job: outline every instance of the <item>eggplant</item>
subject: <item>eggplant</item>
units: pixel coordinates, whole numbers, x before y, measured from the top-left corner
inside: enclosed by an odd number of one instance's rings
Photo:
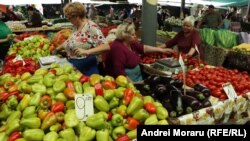
[[[168,83],[171,85],[175,86],[177,88],[181,89],[183,86],[183,81],[178,79],[173,79],[175,80],[172,80]]]
[[[204,94],[205,97],[209,97],[211,94],[210,88],[209,90],[206,86],[205,86],[201,84],[197,83],[199,84],[195,84],[194,86],[194,90],[198,91]]]
[[[151,91],[149,85],[145,84],[134,84],[134,86],[135,86],[137,90],[139,90],[142,95],[144,96],[151,95],[152,92]]]
[[[150,76],[144,80],[145,83],[150,85],[150,87],[152,87],[156,85],[161,83],[161,79],[160,76],[156,75],[152,75]]]
[[[171,82],[173,80],[171,76],[161,76],[160,79],[161,84],[170,84],[170,80]]]
[[[172,105],[176,111],[178,115],[181,115],[183,112],[184,111],[183,108],[182,95],[180,90],[176,89],[175,90],[171,90],[170,93],[170,101]]]
[[[212,106],[211,101],[210,103],[209,98],[206,98],[206,99],[202,101],[202,106],[203,108]]]
[[[174,109],[170,101],[170,99],[165,99],[167,100],[164,100],[161,102],[164,108],[165,107],[167,110],[168,111],[174,111]]]
[[[204,97],[203,93],[200,92],[195,90],[190,89],[186,89],[186,95],[188,95],[196,98],[197,100],[202,101],[205,99],[205,95]],[[184,94],[184,89],[183,92]]]
[[[194,97],[187,95],[182,95],[182,97],[181,97],[183,101],[184,104],[191,107],[194,111],[198,110],[202,108],[202,106],[201,102],[200,102]]]
[[[203,93],[205,97],[209,97],[211,94],[211,93],[210,89],[206,88],[208,89],[204,89],[200,92]]]
[[[165,95],[166,97],[167,90],[166,86],[162,84],[157,84],[154,89],[154,92],[157,99],[160,100],[164,98]]]

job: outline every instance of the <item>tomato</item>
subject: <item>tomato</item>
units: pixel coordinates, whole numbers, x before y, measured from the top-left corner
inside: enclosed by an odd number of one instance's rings
[[[144,109],[145,109],[150,113],[156,113],[156,108],[154,104],[152,103],[145,103],[144,105]]]

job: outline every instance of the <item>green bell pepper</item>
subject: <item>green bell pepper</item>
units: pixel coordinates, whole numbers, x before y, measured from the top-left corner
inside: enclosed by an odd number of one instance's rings
[[[165,119],[163,120],[158,121],[158,125],[169,125],[167,120]]]
[[[47,74],[48,70],[45,68],[39,68],[41,69],[37,69],[34,74],[35,75],[40,75],[45,76],[43,75]]]
[[[98,130],[96,133],[96,141],[109,141],[109,131],[106,129],[101,129],[103,130]]]
[[[59,138],[55,141],[66,141],[68,140],[61,138]]]
[[[74,109],[70,109],[69,111],[68,109],[65,115],[64,120],[66,127],[76,127],[79,123],[79,121],[76,115],[76,113]]]
[[[49,130],[52,132],[57,132],[61,130],[62,129],[62,125],[59,123],[57,123],[55,124],[51,126],[50,126]]]
[[[8,108],[7,104],[3,103],[5,104],[2,104],[1,108],[0,117],[1,120],[5,120],[11,113],[10,109]]]
[[[108,116],[109,116],[106,112],[100,111],[96,113],[98,114],[102,114],[105,120],[108,120]]]
[[[120,126],[123,125],[123,117],[119,114],[115,114],[112,116],[111,123],[112,125],[116,127],[116,126]]]
[[[29,104],[29,106],[38,106],[39,105],[42,94],[40,93],[35,93],[31,98]]]
[[[97,109],[101,111],[108,112],[110,109],[108,102],[101,96],[96,96],[96,98],[94,100],[94,105]]]
[[[83,92],[82,85],[79,81],[75,81],[74,84],[75,90],[77,94],[82,94]]]
[[[57,133],[58,132],[50,132],[48,133],[44,136],[43,141],[56,141],[59,136]]]
[[[154,114],[150,115],[145,121],[144,124],[147,125],[157,125],[158,121],[156,114]]]
[[[73,140],[71,141],[75,141],[76,137],[74,130],[72,128],[68,128],[66,129],[65,129],[59,132],[60,137],[62,137],[64,139],[68,141]]]
[[[79,141],[92,141],[95,137],[96,133],[97,132],[89,127],[85,126],[84,128],[83,126],[83,132],[81,132],[79,139]]]
[[[29,85],[26,81],[22,81],[19,85],[18,87],[20,88],[18,88],[21,92],[26,93],[31,93],[32,89],[31,85]]]
[[[67,97],[62,93],[58,93],[55,97],[55,100],[58,101],[66,102],[67,101]]]
[[[71,66],[73,65],[67,64],[65,65],[64,65],[61,67],[66,75],[67,74],[68,74],[72,72],[74,68]]]
[[[84,82],[82,85],[83,90],[85,90],[85,88],[90,87],[91,87],[89,82]]]
[[[1,132],[0,135],[0,141],[7,141],[8,137],[5,132]]]
[[[36,107],[34,106],[28,106],[30,107],[26,107],[23,112],[22,116],[23,118],[27,118],[34,117],[34,115],[36,115]],[[35,116],[35,117],[36,117],[37,116]]]
[[[103,114],[97,114],[99,113],[92,115],[91,116],[87,118],[86,123],[86,125],[94,129],[101,129],[105,127],[105,120],[106,122],[105,117]]]
[[[43,77],[46,78],[50,78],[55,79],[55,77],[56,77],[54,73],[50,72],[49,72]]]
[[[113,130],[113,126],[112,125],[110,120],[109,122],[105,122],[105,127],[103,127],[109,131],[109,135],[111,135]]]
[[[133,118],[141,122],[143,122],[149,117],[149,113],[144,109],[142,109],[138,110],[134,115]]]
[[[26,118],[28,119],[24,118],[20,121],[20,125],[23,125],[21,126],[26,127],[32,129],[37,129],[41,126],[41,122],[40,118],[36,117],[31,117],[33,118]]]
[[[62,68],[55,68],[56,72],[56,75],[59,76],[64,74],[64,72]]]
[[[95,92],[95,88],[93,87],[87,87],[85,88],[84,89],[84,93],[83,94],[85,95],[89,94],[93,96],[94,99],[96,96]]]
[[[110,89],[106,90],[104,92],[104,98],[108,101],[110,101],[115,95],[114,94],[114,90]]]
[[[124,117],[128,116],[127,115],[127,111],[126,113],[127,109],[127,106],[125,105],[121,105],[117,108],[116,113],[117,113],[123,116]]]
[[[41,84],[35,83],[37,84],[33,84],[32,87],[32,92],[37,93],[45,94],[46,92],[46,87],[42,84]]]
[[[112,135],[113,139],[117,139],[120,135],[122,135],[126,133],[126,129],[122,126],[120,126],[116,127],[112,132]]]
[[[19,119],[15,119],[12,121],[8,124],[7,123],[7,127],[6,134],[9,135],[14,131],[19,129],[20,125],[19,121],[20,123],[20,120]]]
[[[69,76],[65,74],[61,75],[56,78],[56,81],[61,81],[65,82],[65,81],[69,80]]]
[[[128,132],[127,131],[127,135],[130,139],[131,140],[136,139],[137,135],[137,129],[133,129],[135,130],[132,130]]]
[[[85,127],[86,126],[84,122],[82,121],[80,121],[78,125],[74,128],[76,133],[76,135],[80,136],[80,135],[83,131],[83,127]]]
[[[57,122],[57,118],[55,114],[53,112],[49,112],[45,117],[43,120],[41,127],[42,130],[43,128],[43,130],[48,128],[55,124]]]
[[[143,98],[144,104],[149,103],[154,103],[154,99],[150,96],[144,96]]]
[[[68,74],[69,75],[69,79],[74,82],[79,81],[80,78],[82,74],[76,73],[78,72],[75,72]]]
[[[7,102],[6,103],[9,109],[10,108],[12,110],[16,110],[16,108],[18,105],[18,101],[17,96],[13,95],[11,95],[10,97],[9,95]]]
[[[159,102],[154,102],[153,105],[154,103],[155,107],[162,107],[163,105]]]
[[[75,109],[75,101],[74,100],[70,100],[66,102],[66,107],[68,110],[71,109]]]
[[[167,118],[168,116],[168,111],[163,107],[159,106],[156,108],[156,112],[157,118],[162,120]]]
[[[43,130],[41,129],[27,129],[23,132],[23,136],[26,140],[31,141],[31,140],[35,141],[39,141],[43,140],[45,134]]]
[[[37,83],[41,80],[43,80],[43,76],[41,75],[35,75],[31,77],[27,80],[28,85],[29,84],[33,84]]]
[[[56,94],[53,89],[54,88],[47,88],[46,93],[47,94],[53,99],[55,98]]]
[[[115,97],[114,97],[110,100],[109,105],[110,109],[112,109],[118,106],[120,102],[119,103],[119,98]]]
[[[29,94],[25,94],[21,101],[19,103],[17,107],[17,110],[22,111],[28,106],[31,98]]]
[[[63,91],[66,87],[66,85],[64,81],[59,80],[55,81],[55,82],[53,86],[53,89],[56,93],[63,92]]]
[[[19,138],[14,141],[27,141],[23,138]]]
[[[55,79],[50,77],[45,77],[44,76],[43,83],[46,87],[52,87],[55,81]]]
[[[6,122],[8,124],[14,120],[16,119],[20,119],[21,117],[21,112],[19,111],[15,111],[11,112],[11,113],[7,119]]]
[[[31,73],[27,72],[26,72],[22,74],[21,77],[22,82],[23,80],[27,80],[28,79],[32,76]]]
[[[143,100],[140,98],[136,96],[134,96],[131,101],[127,109],[127,114],[130,115],[134,115],[139,109],[143,108]]]
[[[115,97],[119,98],[123,98],[124,94],[123,93],[126,88],[122,87],[120,87],[116,89],[115,88],[114,93]]]

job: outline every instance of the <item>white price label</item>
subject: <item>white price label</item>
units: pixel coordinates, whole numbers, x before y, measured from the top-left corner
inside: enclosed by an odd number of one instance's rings
[[[79,120],[82,121],[86,121],[86,119],[90,116],[94,114],[93,100],[93,96],[88,94],[84,95],[80,94],[76,94],[75,97],[75,106],[76,114]]]
[[[25,64],[25,62],[24,62],[22,57],[19,55],[18,55],[11,61],[14,62],[21,60],[23,63],[23,67]]]
[[[186,95],[186,77],[185,64],[181,55],[181,53],[179,57],[179,62],[182,69],[183,75],[184,91],[184,95]]]
[[[228,98],[230,99],[234,99],[238,96],[237,95],[234,88],[231,83],[225,83],[224,85],[223,83],[223,88],[225,92],[226,93]]]
[[[196,44],[195,45],[195,49],[200,56],[200,53],[198,48]]]
[[[56,56],[48,56],[44,57],[40,57],[39,60],[41,63],[41,64],[45,65],[48,64],[55,63],[57,58]]]

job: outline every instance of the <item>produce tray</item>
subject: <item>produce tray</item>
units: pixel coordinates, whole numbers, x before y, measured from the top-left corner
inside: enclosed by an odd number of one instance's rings
[[[141,64],[142,68],[142,72],[143,70],[146,74],[153,75],[164,75],[162,76],[167,75],[171,75],[172,73],[164,71],[161,71],[154,68],[149,64]]]
[[[211,107],[204,108],[189,114],[184,115],[177,118],[168,119],[168,120],[170,124],[187,125],[204,125],[225,124],[244,124],[249,121],[250,121],[250,93],[247,93],[247,94],[239,96],[235,99],[234,100],[230,99],[228,99],[224,101],[216,101],[216,98],[212,97],[214,102]],[[210,100],[211,102],[211,97]]]
[[[222,66],[224,62],[229,51],[229,50],[223,48],[215,47],[208,46],[204,45],[204,57],[205,63],[206,61],[209,65],[218,66]]]

